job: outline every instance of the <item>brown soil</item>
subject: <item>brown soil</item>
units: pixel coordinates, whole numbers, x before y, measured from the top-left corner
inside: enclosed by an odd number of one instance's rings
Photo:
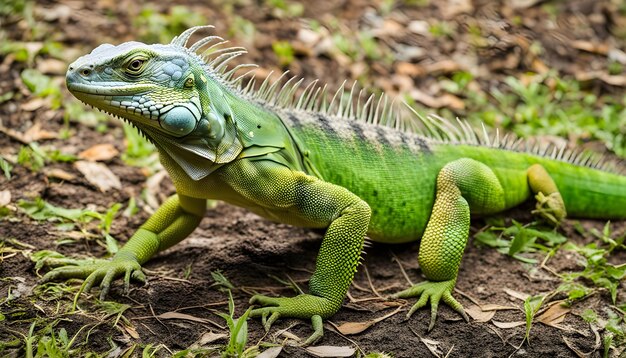
[[[245,311],[251,292],[291,295],[295,292],[273,278],[290,279],[306,289],[323,233],[269,222],[239,208],[223,204],[208,212],[200,227],[186,241],[156,256],[145,265],[149,280],[146,286],[134,286],[127,297],[118,283],[108,299],[132,306],[125,314],[137,333],[91,313],[94,300],[81,300],[81,312],[65,314],[56,311],[59,301],[66,305],[73,297],[37,293],[38,276],[29,257],[20,254],[0,260],[0,298],[18,290],[23,296],[0,306],[6,321],[0,321],[0,343],[27,333],[34,317],[57,317],[71,338],[84,325],[90,328],[88,348],[103,354],[111,349],[110,339],[123,349],[133,343],[163,345],[172,352],[189,347],[208,331],[226,333],[214,325],[183,320],[157,320],[153,316],[173,310],[224,324],[213,310],[226,311],[226,294],[212,287],[211,271],[219,270],[239,289],[234,291],[237,317]],[[611,2],[587,0],[556,3],[557,15],[550,15],[540,6],[518,9],[488,1],[467,2],[471,8],[455,12],[454,6],[432,4],[421,9],[406,5],[394,7],[385,19],[404,26],[412,19],[446,19],[457,26],[451,36],[441,39],[407,33],[395,37],[388,33],[379,37],[428,50],[426,54],[410,61],[415,72],[452,57],[458,65],[459,55],[472,52],[475,66],[483,66],[487,72],[477,80],[484,90],[498,87],[505,75],[517,75],[540,67],[538,61],[564,75],[575,76],[587,69],[606,71],[606,58],[595,52],[568,48],[568,39],[611,44],[613,27],[624,22]],[[340,346],[357,344],[363,352],[384,351],[399,357],[419,357],[432,355],[420,337],[439,342],[438,353],[455,357],[522,355],[532,357],[568,357],[576,355],[564,340],[580,351],[599,355],[597,335],[578,314],[588,307],[600,312],[611,303],[607,292],[602,291],[575,305],[559,329],[535,322],[530,333],[530,343],[517,348],[524,336],[525,326],[508,329],[497,328],[493,323],[465,322],[446,305],[439,308],[439,319],[433,331],[427,332],[430,310],[422,309],[406,322],[405,313],[414,301],[390,301],[403,304],[403,311],[348,339],[327,324],[322,345]],[[240,61],[256,62],[264,69],[277,69],[277,60],[270,45],[275,38],[294,42],[297,59],[288,66],[294,74],[331,83],[331,87],[367,73],[367,83],[394,93],[406,90],[396,75],[399,61],[390,64],[364,59],[353,61],[323,53],[310,55],[296,37],[303,23],[297,18],[279,17],[264,5],[235,5],[233,12],[256,26],[255,41],[234,35],[233,45],[245,44],[251,52]],[[555,290],[562,282],[552,273],[469,241],[460,270],[457,288],[482,304],[514,305],[520,310],[498,311],[493,320],[503,322],[524,321],[523,302],[508,295],[504,288],[535,295]],[[138,30],[130,25],[142,7],[133,1],[100,1],[92,3],[65,0],[57,2],[42,1],[35,6],[35,19],[48,33],[43,38],[60,42],[75,57],[104,42],[118,43],[136,38]],[[70,164],[52,163],[46,169],[61,169],[75,176],[65,181],[15,164],[10,181],[0,177],[0,190],[10,190],[12,202],[39,197],[57,206],[80,209],[91,205],[100,211],[138,196],[146,186],[144,170],[126,165],[118,156],[104,163],[122,180],[122,189],[101,193]],[[367,250],[365,263],[359,270],[349,294],[356,300],[375,296],[366,277],[381,295],[390,294],[408,286],[398,261],[415,283],[422,280],[416,260],[419,244],[394,245],[375,244]],[[45,130],[56,133],[63,127],[63,112],[45,105],[32,111],[22,107],[33,98],[18,77],[25,64],[6,56],[0,58],[0,90],[17,92],[13,100],[0,104],[2,126],[23,134],[37,122]],[[0,221],[0,239],[15,239],[33,247],[29,252],[46,249],[55,250],[72,257],[89,256],[102,257],[107,251],[92,240],[78,240],[76,244],[56,246],[54,241],[63,236],[51,223],[33,221],[19,211],[9,220]],[[376,6],[360,0],[306,2],[302,18],[317,19],[324,25],[334,17],[350,32],[366,27]],[[72,121],[73,134],[68,140],[54,139],[42,140],[41,144],[77,153],[99,143],[112,143],[122,152],[124,133],[118,123],[111,121],[103,134],[86,125]],[[380,300],[347,303],[332,319],[333,323],[368,321],[393,311],[396,307]],[[250,342],[285,340],[273,334],[284,328],[303,339],[311,333],[310,323],[289,319],[276,322],[266,337],[259,320],[249,320]],[[226,35],[234,17],[219,0],[209,7],[199,0],[190,6],[216,26],[216,33]],[[130,218],[118,215],[110,233],[123,243],[149,215],[145,209]],[[482,26],[492,44],[475,53],[464,47],[471,25]],[[547,264],[553,272],[580,270],[573,252],[561,250]],[[32,40],[25,33],[28,22],[8,17],[2,28],[10,40]],[[409,87],[429,91],[441,75],[447,75],[445,68],[439,74],[413,74]],[[8,157],[17,153],[21,144],[12,134],[0,134],[0,154]],[[593,78],[588,83],[602,93],[625,93],[620,89]],[[591,239],[579,235],[568,220],[562,230],[576,243],[588,243]],[[530,221],[530,205],[503,216],[525,222]],[[285,346],[280,357],[308,357],[304,348]],[[546,50],[540,57],[530,58],[528,43],[541,42]],[[163,180],[159,200],[174,192],[170,181]],[[604,222],[584,220],[583,225],[601,230]],[[2,354],[21,356],[25,351],[8,348]],[[548,16],[555,16],[556,30],[546,26]],[[457,292],[456,296],[467,308],[472,302]],[[473,222],[474,233],[485,224],[480,219]],[[625,231],[626,223],[614,225],[615,230]],[[49,71],[56,78],[62,78],[62,71]],[[89,232],[98,233],[94,225],[85,226]],[[622,251],[614,259],[626,261]],[[623,300],[623,283],[618,298]],[[78,341],[87,339],[83,332]],[[165,349],[158,354],[169,355]]]

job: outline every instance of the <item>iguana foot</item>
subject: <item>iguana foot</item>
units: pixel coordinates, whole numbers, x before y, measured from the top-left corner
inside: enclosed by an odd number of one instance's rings
[[[535,197],[537,201],[536,206],[536,210],[532,210],[532,214],[539,215],[545,220],[556,226],[558,226],[562,220],[566,217],[566,212],[564,203],[562,198],[559,192],[554,192],[546,196],[540,191]]]
[[[457,312],[462,315],[465,320],[469,322],[469,318],[465,312],[462,305],[452,297],[452,291],[455,285],[455,280],[435,282],[427,281],[417,284],[405,290],[391,296],[395,298],[402,298],[419,297],[419,300],[412,306],[407,315],[408,320],[416,310],[425,306],[430,300],[431,310],[431,318],[428,331],[432,330],[436,321],[438,306],[441,299]]]
[[[146,278],[139,263],[135,260],[127,258],[119,258],[111,260],[96,259],[76,260],[63,258],[65,259],[48,259],[43,265],[53,267],[58,266],[43,276],[42,282],[47,282],[60,279],[81,278],[85,279],[78,293],[87,292],[95,285],[99,283],[101,288],[100,299],[104,300],[110,289],[111,284],[113,280],[124,275],[124,286],[125,292],[129,292],[130,278],[145,283]]]
[[[250,300],[250,304],[257,304],[265,307],[255,309],[251,311],[250,317],[261,317],[264,328],[268,331],[273,323],[280,318],[292,318],[311,319],[314,332],[302,345],[304,346],[311,345],[323,337],[323,326],[322,319],[329,317],[339,309],[340,305],[335,304],[325,298],[307,294],[302,294],[295,297],[286,298],[284,297],[270,297],[262,295],[255,295]]]

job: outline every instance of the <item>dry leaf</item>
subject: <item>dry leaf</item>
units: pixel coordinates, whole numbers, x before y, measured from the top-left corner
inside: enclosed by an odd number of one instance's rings
[[[524,9],[529,8],[533,6],[542,1],[543,0],[508,0],[508,5],[515,9]]]
[[[585,353],[580,350],[576,347],[576,345],[571,342],[564,336],[562,336],[562,338],[564,342],[567,346],[569,348],[580,358],[586,358],[591,356],[591,355],[595,350],[589,353]]]
[[[66,73],[67,67],[67,63],[63,61],[52,58],[46,59],[40,59],[37,64],[37,68],[41,73],[46,74],[62,75]]]
[[[44,98],[38,97],[36,97],[21,105],[20,108],[25,111],[32,112],[46,105],[49,105],[49,100]]]
[[[502,290],[504,291],[504,292],[513,297],[519,299],[523,301],[531,295],[524,293],[516,291],[511,289],[506,288]]]
[[[420,340],[435,357],[439,357],[443,356],[443,353],[439,347],[441,343],[441,342],[421,337],[421,336],[416,334],[417,336]],[[415,334],[414,330],[413,333]]]
[[[149,208],[156,210],[160,205],[157,195],[160,191],[160,184],[165,177],[167,176],[167,172],[165,170],[161,170],[148,178],[146,182],[145,198],[146,204],[147,202]]]
[[[484,305],[480,305],[481,310],[486,311],[490,311],[509,310],[517,310],[520,308],[513,306],[505,306],[494,304],[486,304]]]
[[[410,93],[411,98],[431,108],[439,108],[448,107],[452,109],[459,110],[464,109],[465,105],[463,101],[457,97],[451,94],[446,93],[442,95],[435,97],[428,94],[418,89],[413,89]]]
[[[281,352],[283,347],[281,346],[277,346],[279,347],[272,347],[267,349],[255,357],[258,358],[276,358]]]
[[[5,190],[0,191],[0,207],[2,207],[8,205],[11,201],[11,192],[7,189]]]
[[[91,161],[106,161],[111,159],[118,155],[119,151],[111,144],[97,144],[77,154],[79,158]]]
[[[356,349],[348,346],[316,346],[312,347],[305,348],[307,352],[317,357],[351,357],[355,353]]]
[[[123,325],[124,330],[134,339],[139,339],[140,337],[138,333],[134,327],[133,326],[129,326]]]
[[[207,319],[197,317],[187,314],[176,312],[169,311],[171,312],[166,312],[156,316],[154,317],[161,319],[175,319],[186,320],[201,323],[213,323]]]
[[[571,309],[563,306],[560,304],[564,301],[558,301],[551,306],[540,315],[537,318],[538,321],[547,325],[551,326],[555,326],[563,322],[567,313],[571,312]]]
[[[527,323],[524,321],[504,322],[496,321],[491,321],[496,327],[504,329],[508,329],[516,327],[525,325]]]
[[[74,180],[76,176],[73,174],[61,169],[57,168],[44,168],[44,173],[47,177],[51,178],[55,178],[63,180],[68,180],[66,181]]]
[[[577,49],[588,52],[603,55],[607,55],[609,51],[609,45],[590,41],[579,40],[575,40],[570,42],[570,46]]]
[[[97,162],[81,161],[74,162],[74,166],[81,172],[90,183],[98,188],[101,192],[105,192],[111,189],[121,189],[121,183],[119,178],[105,165]]]
[[[221,333],[215,333],[211,331],[204,333],[197,342],[198,345],[201,346],[214,342],[220,339],[227,338],[228,336],[227,334]]]
[[[495,310],[490,311],[486,311],[482,310],[479,306],[475,305],[471,305],[465,309],[465,312],[477,322],[487,322],[491,320],[494,316],[496,312]]]
[[[395,66],[395,70],[394,72],[401,75],[405,75],[413,77],[421,76],[425,73],[424,68],[418,65],[412,63],[406,62],[398,62]]]
[[[24,138],[27,142],[31,142],[36,141],[43,139],[53,139],[58,137],[56,133],[41,129],[41,122],[37,122],[27,130],[24,134]]]
[[[455,61],[451,60],[444,60],[425,66],[425,70],[429,75],[444,74],[448,74],[452,73],[457,72],[464,69],[460,64]]]
[[[384,316],[367,321],[361,322],[347,322],[335,327],[339,332],[345,335],[351,335],[360,333],[364,331],[373,325],[385,319],[394,315],[399,312],[400,308],[399,308],[394,311]]]
[[[287,338],[288,339],[298,342],[302,341],[302,339],[296,335],[286,330],[285,330],[281,332],[280,332],[279,336],[283,336]]]
[[[474,8],[471,0],[448,0],[440,9],[445,19],[451,19],[456,16],[465,13],[469,14],[473,12]]]

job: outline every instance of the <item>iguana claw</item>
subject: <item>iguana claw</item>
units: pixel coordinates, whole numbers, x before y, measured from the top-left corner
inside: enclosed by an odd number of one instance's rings
[[[453,297],[451,293],[455,284],[455,280],[447,280],[449,281],[432,282],[428,281],[417,284],[405,290],[392,295],[393,298],[404,298],[419,297],[418,301],[413,305],[407,314],[407,319],[411,317],[416,310],[425,306],[430,300],[431,310],[431,317],[428,329],[428,331],[432,330],[436,321],[438,306],[441,299],[461,315],[465,320],[469,322],[469,318],[465,312],[462,305]]]
[[[558,226],[562,220],[566,217],[566,212],[562,197],[559,192],[554,192],[546,196],[541,191],[534,197],[537,201],[536,205],[536,209],[532,211],[532,214],[541,216],[543,218],[547,221],[556,226]]]
[[[110,261],[98,259],[78,260],[64,259],[63,262],[51,262],[45,264],[50,266],[67,265],[71,266],[57,267],[43,276],[42,282],[48,282],[54,280],[60,279],[81,278],[85,279],[79,290],[78,294],[90,291],[93,286],[99,283],[101,288],[100,299],[104,300],[110,290],[111,284],[118,276],[124,275],[124,291],[126,294],[129,290],[131,278],[144,284],[146,280],[145,274],[141,271],[141,265],[135,260],[124,258],[118,258]]]
[[[316,296],[307,294],[304,294],[289,298],[279,297],[270,297],[262,295],[255,295],[250,300],[250,304],[257,304],[268,307],[257,308],[251,311],[250,317],[260,317],[265,330],[268,331],[276,320],[282,317],[287,317],[307,319],[311,319],[314,331],[312,335],[305,340],[301,345],[305,346],[313,344],[323,337],[323,318],[332,315],[336,309],[333,310],[332,305],[329,300]]]

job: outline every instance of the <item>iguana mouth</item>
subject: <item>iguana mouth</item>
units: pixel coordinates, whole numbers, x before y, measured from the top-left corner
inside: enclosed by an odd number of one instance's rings
[[[78,93],[99,96],[123,96],[140,94],[144,94],[156,88],[156,86],[151,84],[138,84],[130,85],[127,83],[118,83],[114,82],[105,86],[103,85],[79,83],[67,81],[67,88],[73,93]]]

